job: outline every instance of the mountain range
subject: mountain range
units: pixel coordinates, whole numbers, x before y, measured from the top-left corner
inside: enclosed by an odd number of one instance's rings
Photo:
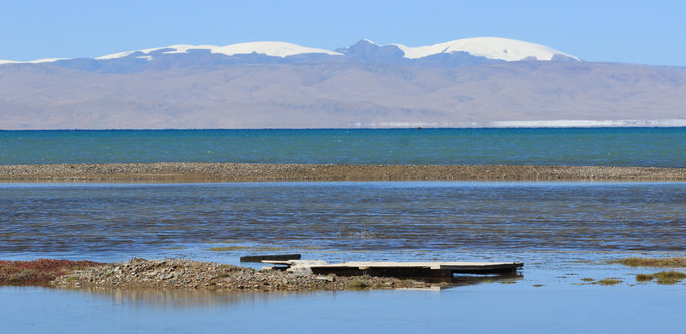
[[[0,61],[0,129],[203,128],[312,128],[381,127],[588,126],[686,126],[686,68],[674,67],[590,62],[540,44],[494,37],[463,39],[421,47],[409,47],[399,44],[380,45],[365,39],[345,48],[326,50],[282,42],[258,42],[227,45],[177,45],[116,53],[95,58],[49,59],[26,62]]]

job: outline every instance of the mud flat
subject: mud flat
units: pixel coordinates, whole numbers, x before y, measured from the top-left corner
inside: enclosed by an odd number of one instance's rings
[[[572,166],[472,165],[351,165],[317,164],[259,164],[237,163],[196,163],[171,162],[167,163],[69,164],[9,165],[0,165],[0,182],[137,182],[154,183],[177,182],[258,182],[281,181],[437,181],[444,180],[467,181],[666,181],[686,181],[686,168],[632,167]]]

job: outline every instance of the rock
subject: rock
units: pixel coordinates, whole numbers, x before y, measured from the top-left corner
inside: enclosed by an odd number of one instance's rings
[[[290,267],[286,271],[294,274],[298,276],[309,276],[313,274],[312,269],[311,271],[311,266],[316,265],[323,265],[328,264],[324,261],[320,260],[289,260]]]
[[[333,276],[318,276],[314,278],[316,279],[315,280],[325,281],[329,282],[333,282],[335,281],[335,277]]]

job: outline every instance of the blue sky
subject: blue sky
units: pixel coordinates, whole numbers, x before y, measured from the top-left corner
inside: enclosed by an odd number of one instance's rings
[[[419,46],[468,37],[493,36],[517,39],[543,44],[580,57],[586,60],[686,66],[686,1],[666,0],[640,1],[631,0],[619,1],[529,1],[474,1],[372,1],[310,1],[300,0],[278,1],[265,0],[255,1],[154,1],[138,0],[96,1],[66,0],[62,1],[0,0],[0,59],[25,60],[59,57],[95,57],[115,52],[179,44],[208,44],[223,45],[240,42],[274,40],[328,49],[348,46],[365,37],[379,43],[399,43],[411,46]]]

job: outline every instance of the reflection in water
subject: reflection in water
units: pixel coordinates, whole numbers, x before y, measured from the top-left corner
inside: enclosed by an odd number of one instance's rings
[[[504,282],[509,283],[518,281],[523,279],[524,277],[520,271],[516,273],[511,273],[495,275],[461,275],[457,274],[451,279],[452,287],[457,287],[480,284],[487,283],[491,283]]]
[[[185,289],[127,289],[96,287],[85,287],[78,289],[70,289],[64,290],[81,293],[85,293],[107,299],[116,304],[129,304],[150,307],[177,308],[200,307],[215,307],[236,304],[264,303],[294,296],[314,295],[318,296],[333,295],[342,291],[315,291],[293,292],[284,291],[264,292],[238,292]],[[523,279],[522,274],[504,274],[502,275],[455,275],[452,279],[440,278],[415,278],[415,279],[433,283],[448,282],[451,284],[443,289],[487,283],[493,283],[505,281],[509,282]],[[431,288],[415,290],[432,290]],[[368,291],[364,289],[352,291]]]
[[[110,299],[113,303],[139,305],[159,307],[172,307],[176,308],[197,307],[212,307],[235,304],[262,302],[266,302],[291,296],[298,294],[304,294],[308,292],[271,292],[267,293],[261,292],[237,292],[217,291],[186,289],[124,289],[89,287],[72,291],[91,294],[107,299]],[[319,293],[334,293],[332,292],[316,292]]]
[[[479,333],[492,333],[504,331],[515,333],[600,332],[639,333],[661,331],[680,333],[686,328],[683,286],[634,286],[620,285],[612,287],[592,286],[537,287],[519,283],[510,285],[486,284],[449,290],[438,293],[422,291],[357,291],[296,294],[244,294],[232,297],[225,295],[218,297],[192,294],[184,297],[155,293],[149,294],[125,293],[116,297],[111,293],[88,293],[53,289],[0,287],[0,328],[11,333],[222,333],[264,333],[276,331],[280,333],[314,333],[323,331],[335,333],[370,332],[420,333],[441,331]],[[186,303],[181,299],[219,299],[219,302]]]

